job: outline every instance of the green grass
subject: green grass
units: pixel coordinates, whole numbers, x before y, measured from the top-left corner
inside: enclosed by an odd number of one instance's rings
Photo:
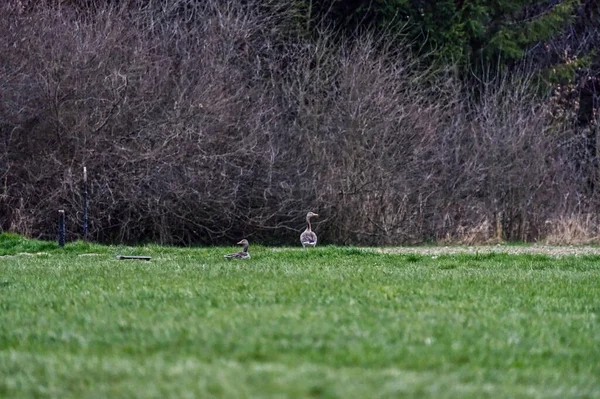
[[[371,398],[530,398],[600,398],[600,257],[568,257],[556,259],[540,255],[487,254],[446,256],[390,255],[355,248],[323,247],[313,249],[251,247],[252,260],[227,262],[222,255],[236,248],[106,247],[81,243],[68,244],[63,250],[47,243],[0,236],[0,249],[11,256],[0,257],[0,397],[13,398]],[[115,260],[116,254],[147,254],[153,257],[151,262]],[[39,253],[28,256],[20,252]]]

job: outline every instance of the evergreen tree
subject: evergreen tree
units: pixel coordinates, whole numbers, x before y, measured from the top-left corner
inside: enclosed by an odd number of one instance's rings
[[[407,37],[417,52],[430,54],[438,61],[458,63],[464,67],[475,66],[490,62],[494,64],[508,62],[522,57],[533,44],[553,38],[560,34],[565,26],[572,22],[577,8],[580,4],[578,0],[379,0],[302,0],[296,2],[301,9],[311,11],[307,17],[314,21],[325,21],[349,33],[368,28]]]

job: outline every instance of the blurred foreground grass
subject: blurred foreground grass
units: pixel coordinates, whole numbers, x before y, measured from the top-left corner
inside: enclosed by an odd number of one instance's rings
[[[0,243],[0,289],[0,396],[10,398],[92,398],[99,397],[178,398],[209,397],[240,398],[373,398],[600,397],[600,257],[490,254],[434,256],[384,254],[358,248],[320,247],[310,250],[251,246],[252,260],[226,261],[222,256],[236,248],[110,247],[77,242],[60,249],[55,244],[2,234]],[[117,254],[152,255],[151,262],[115,260]]]

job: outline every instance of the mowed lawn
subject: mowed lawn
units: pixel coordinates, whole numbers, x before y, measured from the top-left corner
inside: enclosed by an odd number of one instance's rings
[[[227,261],[222,256],[236,248],[177,249],[154,246],[136,248],[89,246],[78,242],[60,250],[52,243],[41,249],[46,253],[0,257],[0,397],[13,398],[501,398],[600,398],[600,256],[554,258],[541,255],[475,255],[429,256],[382,254],[354,248],[320,247],[313,249],[250,247],[251,260]],[[115,260],[118,253],[152,255],[151,262]],[[86,251],[99,254],[95,256],[79,256]]]

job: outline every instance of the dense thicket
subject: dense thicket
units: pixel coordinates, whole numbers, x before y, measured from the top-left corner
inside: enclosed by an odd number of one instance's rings
[[[312,34],[299,34],[298,2],[206,1],[150,1],[90,2],[8,2],[1,5],[0,40],[0,228],[38,237],[54,237],[57,209],[66,209],[71,238],[80,234],[82,166],[87,166],[90,180],[90,226],[92,239],[103,241],[156,241],[164,243],[222,243],[242,236],[273,243],[295,242],[308,209],[321,215],[316,227],[323,243],[387,244],[433,240],[539,239],[547,236],[560,220],[595,212],[595,116],[580,126],[572,123],[579,109],[570,103],[573,89],[563,89],[551,98],[539,94],[541,78],[527,62],[513,63],[511,74],[494,71],[493,75],[464,80],[454,64],[443,65],[398,44],[399,36],[366,30],[348,36],[324,24],[304,25]]]

